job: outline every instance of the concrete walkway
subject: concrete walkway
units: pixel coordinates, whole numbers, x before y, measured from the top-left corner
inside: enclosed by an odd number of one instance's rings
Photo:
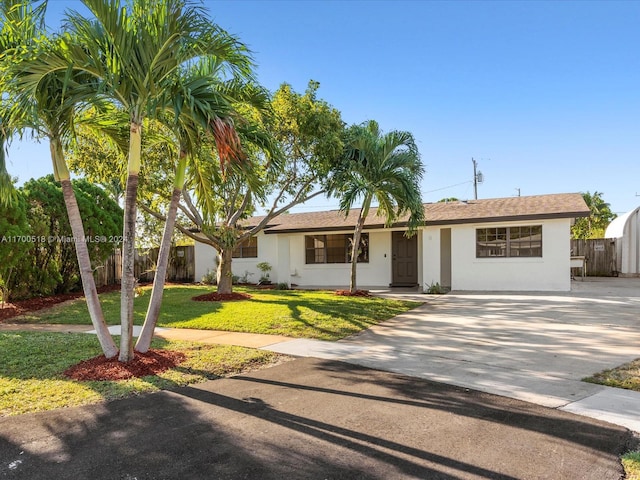
[[[339,342],[330,342],[259,334],[179,329],[157,329],[157,337],[253,347],[296,356],[336,360],[459,386],[530,402],[607,421],[640,432],[640,393],[581,382],[582,378],[640,357],[640,279],[587,279],[573,282],[573,291],[565,293],[453,293],[443,296],[428,296],[415,291],[375,291],[376,295],[424,301],[422,306]],[[29,325],[30,330],[87,332],[87,326],[67,325]],[[25,330],[25,325],[0,324],[0,330]]]

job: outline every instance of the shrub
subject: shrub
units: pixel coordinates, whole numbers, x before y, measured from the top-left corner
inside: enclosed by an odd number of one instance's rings
[[[206,273],[202,276],[201,281],[201,283],[208,285],[216,285],[217,283],[217,277],[216,272],[214,269],[213,271],[208,269]]]
[[[27,298],[77,290],[81,288],[80,276],[73,237],[60,184],[54,180],[53,174],[26,182],[20,190],[26,204],[26,216],[29,227],[27,237],[36,240],[28,244],[28,253],[23,261],[17,265],[12,280],[6,282],[10,290],[15,292],[16,296]],[[83,223],[85,237],[91,240],[87,244],[91,261],[94,267],[102,263],[111,255],[122,232],[122,209],[99,187],[81,179],[72,182]]]
[[[426,284],[424,289],[424,293],[431,294],[443,294],[447,292],[446,288],[440,285],[439,282],[435,282],[430,284]]]

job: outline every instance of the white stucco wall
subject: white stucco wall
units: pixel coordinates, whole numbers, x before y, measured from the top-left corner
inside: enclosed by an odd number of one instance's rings
[[[452,227],[451,234],[452,262],[452,290],[517,291],[569,291],[571,287],[570,276],[570,219],[565,219],[554,220],[484,224],[471,224]],[[525,258],[521,257],[503,258],[476,258],[476,228],[503,226],[542,225],[543,253],[542,258]]]
[[[334,287],[348,287],[350,279],[350,264],[324,264],[306,265],[305,258],[304,234],[290,234],[289,238],[290,252],[290,270],[292,274],[290,283],[305,287],[329,286]],[[391,282],[391,230],[377,231],[365,230],[369,235],[369,263],[359,263],[357,267],[357,282],[359,287],[388,287]],[[353,231],[333,232],[314,232],[314,234],[335,234],[340,233],[351,234]]]
[[[216,250],[212,247],[203,243],[196,241],[194,254],[195,260],[195,281],[200,282],[207,271],[215,271],[216,265]]]
[[[438,282],[443,285],[441,257],[442,248],[446,250],[450,247],[442,244],[441,228],[450,229],[451,270],[451,286],[453,290],[504,291],[567,291],[571,289],[570,274],[570,219],[520,222],[484,223],[423,228],[418,235],[418,283],[423,286]],[[234,275],[243,276],[246,271],[254,274],[248,277],[251,282],[257,282],[261,275],[255,264],[264,261],[268,262],[274,267],[269,276],[273,283],[284,282],[305,287],[345,287],[349,285],[350,264],[332,264],[306,265],[305,260],[304,234],[265,234],[261,232],[258,236],[258,259],[233,259],[232,269]],[[539,258],[476,258],[476,229],[501,226],[537,225],[543,225],[543,256]],[[369,231],[370,241],[369,263],[358,264],[357,280],[360,287],[388,287],[392,280],[391,259],[391,229]],[[196,282],[209,270],[215,269],[215,250],[207,245],[196,243]],[[352,233],[346,232],[313,232],[319,234]]]
[[[278,237],[274,235],[265,235],[262,231],[256,235],[258,243],[258,258],[234,258],[232,261],[232,274],[240,277],[244,276],[247,271],[253,275],[248,276],[249,283],[257,283],[263,273],[255,266],[259,263],[265,261],[271,264],[273,269],[269,274],[272,282],[287,281],[279,279],[281,272],[278,268]],[[199,282],[208,270],[215,271],[216,267],[216,251],[213,247],[196,241],[195,248],[195,280]]]
[[[440,255],[441,245],[440,227],[427,227],[423,229],[421,243],[419,238],[419,250],[422,250],[422,275],[423,281],[421,284],[423,287],[437,283],[442,284]]]

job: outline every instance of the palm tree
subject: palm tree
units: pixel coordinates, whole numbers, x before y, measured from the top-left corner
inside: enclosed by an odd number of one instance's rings
[[[424,211],[420,191],[420,183],[424,171],[415,141],[411,133],[403,131],[393,131],[383,134],[376,121],[370,121],[351,127],[347,132],[346,137],[345,160],[335,177],[331,192],[340,198],[340,209],[347,216],[357,200],[361,205],[352,240],[350,258],[351,262],[350,293],[356,293],[356,269],[359,253],[361,236],[364,224],[374,200],[378,203],[377,214],[385,217],[385,226],[390,226],[408,214],[407,223],[408,235],[414,234],[416,229],[424,220]]]
[[[40,35],[44,28],[44,5],[35,6],[33,2],[21,0],[1,0],[0,5],[0,78],[2,82],[0,89],[3,95],[0,101],[0,202],[5,205],[10,205],[15,197],[15,191],[11,177],[7,171],[6,166],[5,147],[14,131],[9,120],[10,96],[4,95],[7,90],[7,82],[11,77],[6,70],[19,60],[27,47],[27,45]]]
[[[611,211],[610,204],[604,201],[602,192],[595,191],[591,193],[588,191],[582,194],[584,200],[590,210],[590,216],[577,219],[571,229],[573,238],[581,239],[596,238],[603,238],[607,227],[618,215]]]
[[[195,176],[201,180],[196,187],[202,200],[204,216],[211,216],[207,204],[212,195],[207,181],[203,181],[205,172],[201,161],[188,161],[202,156],[203,147],[214,141],[218,159],[234,160],[234,164],[220,163],[220,170],[225,174],[225,167],[242,171],[245,177],[252,177],[253,173],[250,169],[237,168],[244,156],[235,127],[227,135],[233,135],[234,151],[225,154],[223,149],[229,147],[229,139],[219,140],[221,124],[233,126],[229,119],[235,116],[239,121],[239,132],[248,143],[263,149],[270,157],[274,157],[273,147],[264,133],[250,125],[248,120],[241,117],[234,109],[240,106],[259,117],[267,114],[268,95],[264,89],[255,85],[249,85],[234,80],[223,83],[211,82],[218,74],[219,63],[201,62],[184,76],[178,78],[179,83],[175,91],[170,94],[174,102],[169,102],[171,112],[183,112],[181,117],[170,115],[178,121],[173,125],[179,144],[179,158],[177,163],[172,192],[159,251],[156,271],[149,305],[142,330],[135,347],[136,351],[144,353],[149,349],[155,327],[158,321],[170,251],[177,213],[186,178],[187,167],[196,172]],[[219,115],[226,110],[226,120],[211,116],[211,112],[215,112]],[[219,172],[211,172],[212,176],[219,177]]]
[[[122,7],[120,0],[82,0],[94,17],[89,19],[73,12],[66,19],[75,40],[68,45],[68,56],[78,68],[101,80],[101,90],[95,93],[108,96],[129,113],[130,119],[130,135],[127,178],[125,192],[122,269],[121,316],[121,340],[119,360],[125,362],[133,358],[133,322],[135,230],[138,179],[141,163],[141,143],[143,119],[156,117],[163,109],[167,91],[171,89],[180,70],[199,58],[211,58],[226,65],[231,72],[249,76],[251,63],[245,47],[229,34],[210,22],[201,8],[182,0],[135,0]],[[232,124],[210,112],[213,123],[217,125],[216,135],[224,161],[233,154],[235,147]]]
[[[8,71],[10,80],[3,85],[3,91],[8,91],[6,110],[8,122],[15,130],[22,131],[26,128],[32,128],[37,135],[49,139],[52,163],[56,180],[60,182],[70,224],[75,241],[76,253],[86,300],[91,319],[103,352],[107,358],[114,357],[118,351],[108,330],[99,301],[82,221],[63,152],[63,142],[73,129],[73,124],[77,105],[74,99],[74,85],[85,85],[90,79],[84,74],[69,75],[69,72],[55,71],[39,78],[37,82],[31,82],[29,76],[30,60],[31,56],[26,55],[22,57],[14,56]],[[23,44],[24,52],[55,49],[58,45],[55,41],[47,39],[43,30],[29,29],[31,37]],[[29,13],[25,6],[22,12]]]

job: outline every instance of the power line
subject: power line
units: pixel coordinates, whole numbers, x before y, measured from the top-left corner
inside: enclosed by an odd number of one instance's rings
[[[426,194],[444,190],[447,189],[463,185],[471,183],[473,183],[473,181],[466,181],[464,182],[463,182],[447,186],[432,190],[423,192],[422,193]]]

